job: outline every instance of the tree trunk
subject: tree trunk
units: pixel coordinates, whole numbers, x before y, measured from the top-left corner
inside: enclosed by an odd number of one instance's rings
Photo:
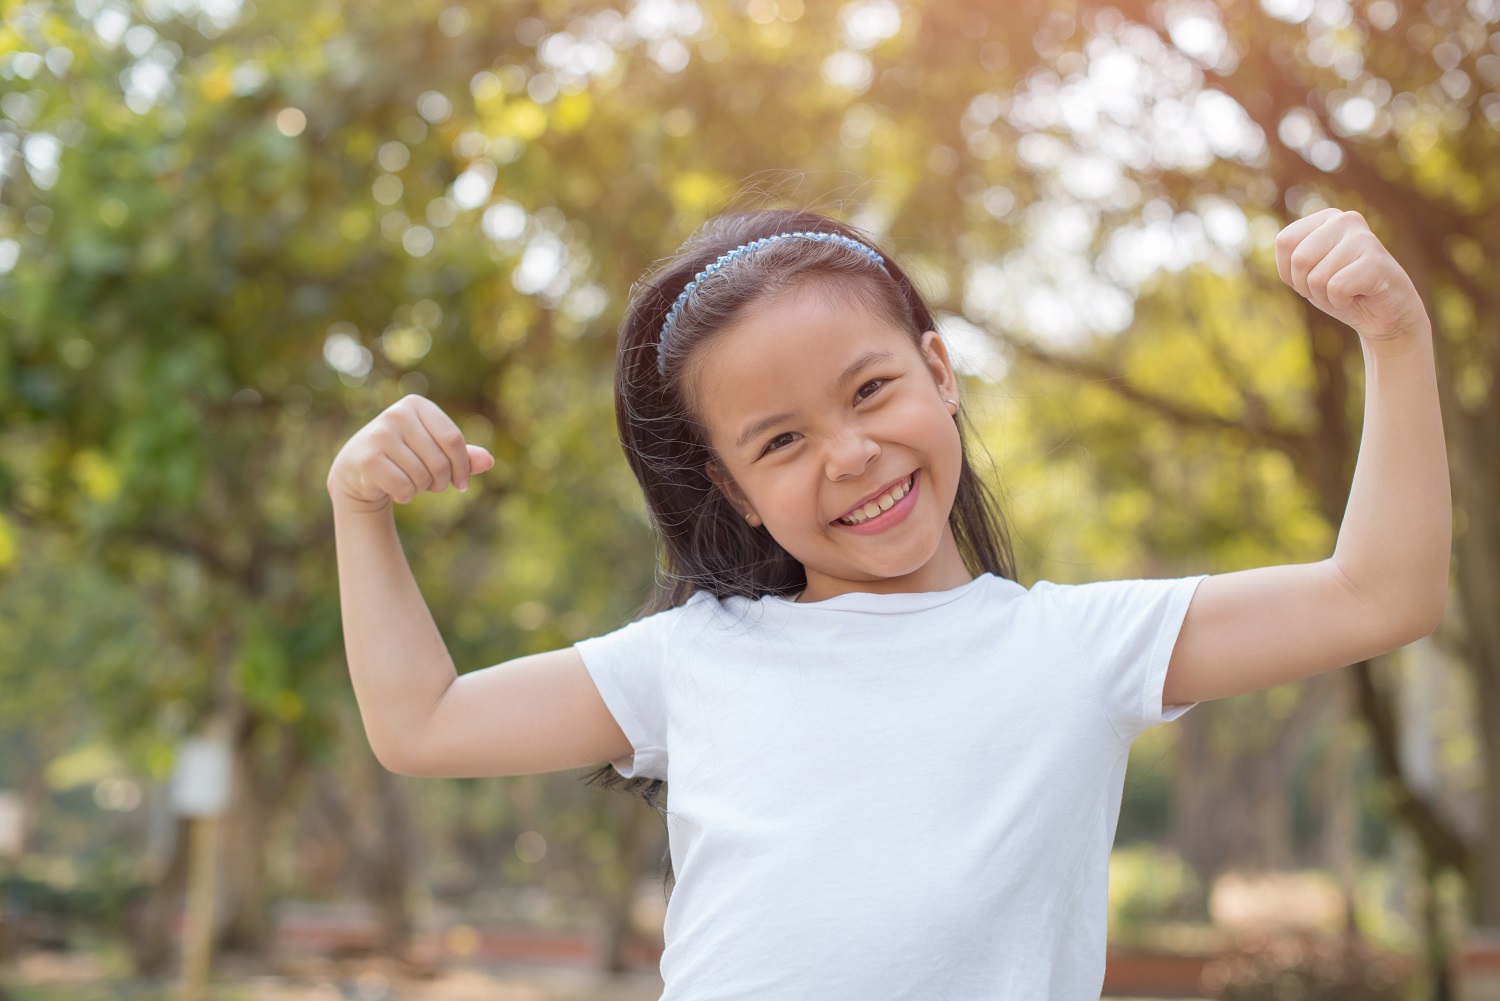
[[[1210,887],[1224,868],[1224,846],[1216,831],[1217,804],[1214,792],[1219,786],[1222,764],[1214,757],[1212,736],[1215,729],[1215,703],[1198,706],[1175,723],[1176,741],[1173,755],[1172,844],[1205,888]]]
[[[358,768],[364,773],[357,785],[363,787],[363,794],[348,795],[335,772],[322,771],[317,774],[318,803],[332,827],[344,833],[344,848],[358,888],[377,919],[379,947],[390,954],[404,957],[409,956],[413,926],[409,904],[414,859],[413,834],[409,808],[396,778],[362,746]]]
[[[17,859],[24,857],[27,853],[31,839],[37,828],[43,806],[47,801],[49,792],[43,767],[27,768],[26,773],[20,784],[21,792],[20,796],[21,816],[19,849]]]
[[[233,776],[229,807],[221,826],[224,839],[220,854],[219,887],[215,909],[215,949],[264,956],[271,945],[273,933],[267,898],[267,867],[269,846],[277,817],[305,766],[294,731],[288,726],[256,716],[252,710],[236,700],[233,711],[232,744]]]
[[[1316,776],[1316,785],[1311,794],[1324,805],[1319,850],[1324,863],[1335,875],[1338,881],[1344,909],[1344,934],[1349,940],[1362,937],[1356,908],[1358,881],[1358,835],[1359,805],[1351,772],[1354,759],[1354,746],[1351,725],[1353,714],[1347,686],[1340,686],[1332,694],[1328,747]]]
[[[1463,538],[1455,560],[1463,625],[1462,640],[1479,695],[1476,720],[1485,766],[1487,799],[1484,805],[1484,835],[1475,847],[1473,921],[1482,926],[1500,929],[1500,795],[1495,792],[1500,780],[1500,617],[1494,613],[1500,608],[1500,542],[1495,521],[1500,518],[1500,485],[1496,485],[1495,452],[1482,459],[1476,455],[1459,458],[1458,462],[1471,467],[1455,473],[1455,491],[1459,509],[1465,512]]]
[[[413,864],[413,835],[408,807],[397,777],[369,756],[372,774],[373,814],[376,820],[370,855],[371,864],[365,870],[366,891],[379,921],[381,949],[393,955],[405,956],[411,944],[412,924],[409,903]]]
[[[1214,703],[1204,704],[1178,721],[1178,741],[1174,754],[1173,844],[1206,888],[1226,869],[1275,870],[1289,868],[1294,862],[1287,788],[1313,732],[1325,716],[1333,683],[1325,677],[1305,680],[1301,699],[1288,717],[1259,739],[1222,742],[1214,740],[1214,733],[1223,729],[1222,710]]]
[[[1473,918],[1475,924],[1492,929],[1500,929],[1500,794],[1496,788],[1500,781],[1500,689],[1500,682],[1495,678],[1496,670],[1480,671],[1484,696],[1481,701],[1481,732],[1484,743],[1485,773],[1489,778],[1486,784],[1487,800],[1485,808],[1485,836],[1480,843],[1479,876]]]
[[[619,844],[620,858],[624,872],[622,883],[607,903],[606,916],[605,970],[613,973],[626,972],[629,968],[625,955],[627,944],[635,935],[633,917],[635,895],[640,879],[646,868],[644,848],[652,822],[656,815],[645,803],[632,796],[625,801],[626,812]]]
[[[1431,1001],[1452,1001],[1453,990],[1449,974],[1449,949],[1441,928],[1438,892],[1438,879],[1441,869],[1430,856],[1424,859],[1424,874],[1425,890],[1422,925],[1423,929],[1424,953],[1427,963],[1428,980],[1432,987]]]
[[[214,915],[215,951],[238,952],[254,955],[264,955],[270,942],[271,932],[266,893],[266,847],[273,820],[272,804],[260,802],[246,780],[248,764],[238,750],[235,755],[234,782],[230,807],[221,823],[222,843]]]
[[[172,924],[177,915],[186,889],[190,846],[190,818],[178,816],[176,820],[171,858],[160,877],[150,888],[143,904],[132,941],[133,962],[136,978],[153,978],[166,976],[175,958]]]
[[[1492,380],[1500,369],[1500,297],[1492,296],[1487,303],[1470,300],[1475,312],[1473,335],[1479,347],[1460,352],[1453,339],[1456,332],[1445,328],[1441,312],[1432,309],[1434,277],[1426,268],[1446,268],[1447,261],[1422,261],[1422,270],[1412,274],[1433,319],[1435,355],[1438,371],[1445,434],[1451,461],[1451,476],[1455,511],[1453,575],[1462,625],[1461,641],[1479,698],[1477,727],[1487,774],[1484,835],[1471,848],[1466,873],[1472,885],[1473,921],[1480,926],[1500,929],[1500,797],[1494,790],[1500,779],[1500,619],[1494,612],[1500,608],[1500,469],[1495,460],[1500,453],[1500,412],[1492,386],[1479,406],[1465,406],[1454,389],[1461,368],[1483,368]],[[1451,859],[1434,852],[1434,861],[1452,865]]]

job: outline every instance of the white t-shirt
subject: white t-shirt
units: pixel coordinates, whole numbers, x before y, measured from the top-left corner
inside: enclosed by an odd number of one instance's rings
[[[887,594],[855,592],[804,605],[776,597],[719,599],[700,591],[684,604],[575,645],[635,753],[612,763],[622,776],[667,778],[668,845],[676,878],[664,925],[663,1001],[997,1001],[1076,1001],[1100,997],[1105,965],[1108,862],[1118,818],[1129,746],[1147,727],[1179,717],[1191,705],[1161,706],[1167,663],[1199,577],[1025,586],[987,573],[949,591]]]

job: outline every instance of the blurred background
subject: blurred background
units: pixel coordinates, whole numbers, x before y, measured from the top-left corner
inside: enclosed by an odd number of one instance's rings
[[[0,995],[29,998],[211,996],[351,998],[656,998],[663,904],[663,822],[638,799],[583,783],[586,773],[432,781],[388,774],[369,752],[344,662],[326,471],[344,440],[404,393],[428,395],[498,459],[467,494],[426,495],[395,513],[411,565],[461,672],[617,628],[649,595],[655,558],[641,499],[616,442],[611,391],[615,331],[629,284],[708,216],[728,208],[804,206],[865,226],[908,266],[942,317],[1014,536],[1022,582],[1171,576],[1322,559],[1331,553],[1357,451],[1364,394],[1359,340],[1278,280],[1271,241],[1287,222],[1328,205],[1360,211],[1416,282],[1433,320],[1456,509],[1452,595],[1444,627],[1413,647],[1295,685],[1202,706],[1134,746],[1111,873],[1109,994],[1159,997],[1480,999],[1500,985],[1500,745],[1500,432],[1493,386],[1500,344],[1500,0],[1025,0],[637,0],[630,2],[423,0],[4,0],[0,42]],[[190,807],[195,782],[219,805]]]

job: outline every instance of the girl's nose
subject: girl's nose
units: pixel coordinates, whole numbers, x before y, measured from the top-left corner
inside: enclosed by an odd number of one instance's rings
[[[830,444],[827,462],[827,474],[831,480],[860,476],[880,453],[880,445],[858,428],[854,427],[833,439]]]

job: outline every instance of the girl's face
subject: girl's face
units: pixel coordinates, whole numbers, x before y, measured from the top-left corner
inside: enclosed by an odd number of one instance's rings
[[[924,332],[920,350],[908,333],[830,295],[804,288],[765,306],[710,339],[693,362],[689,375],[717,460],[707,471],[743,516],[764,529],[806,568],[808,584],[800,600],[812,602],[850,591],[884,592],[946,590],[971,580],[948,525],[963,459],[955,420],[958,387],[945,348],[935,331]]]

